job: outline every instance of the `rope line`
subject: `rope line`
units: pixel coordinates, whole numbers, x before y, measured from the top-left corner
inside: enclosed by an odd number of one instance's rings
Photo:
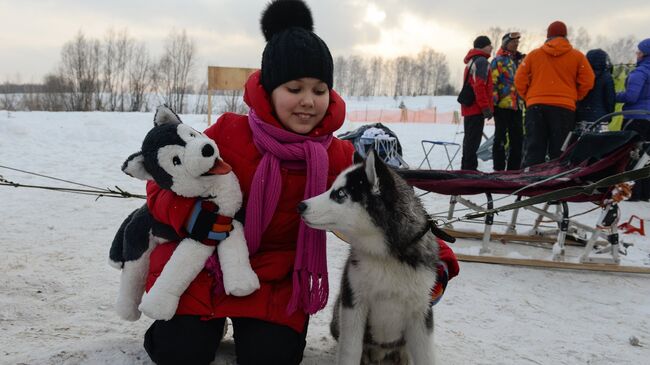
[[[0,165],[0,168],[2,168],[27,174],[37,176],[70,184],[85,187],[91,189],[83,189],[62,187],[41,185],[20,184],[9,180],[0,175],[0,186],[20,187],[70,193],[82,195],[88,195],[97,196],[96,200],[102,197],[123,198],[131,198],[146,199],[146,195],[134,194],[124,190],[117,186],[113,189],[109,188],[101,188],[68,180],[58,178],[33,172],[19,169],[2,165]]]

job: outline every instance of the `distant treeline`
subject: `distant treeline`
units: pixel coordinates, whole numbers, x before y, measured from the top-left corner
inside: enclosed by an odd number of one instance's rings
[[[126,29],[117,32],[110,28],[102,40],[90,38],[79,31],[75,37],[62,46],[60,59],[54,71],[46,75],[41,84],[22,84],[8,81],[0,85],[0,110],[91,111],[149,111],[158,104],[165,103],[180,113],[207,113],[207,88],[205,80],[195,80],[196,68],[196,43],[183,31],[171,31],[165,40],[162,54],[156,58],[152,57],[144,43],[131,38]],[[453,95],[457,93],[455,86],[460,80],[450,80],[450,69],[446,55],[426,47],[415,56],[404,56],[392,59],[380,57],[366,58],[359,56],[336,57],[334,61],[334,88],[344,96],[388,96]],[[633,36],[622,37],[611,41],[599,35],[594,41],[583,27],[575,31],[569,28],[569,37],[574,47],[584,52],[592,48],[601,48],[608,52],[613,63],[628,63],[633,59],[637,41]],[[524,53],[542,44],[544,40],[544,34],[527,33],[513,28],[506,29],[496,26],[483,31],[493,40],[495,52],[500,45],[500,39],[507,31],[518,31],[522,33],[520,49]],[[217,112],[243,110],[239,94],[230,94],[230,102],[222,106],[216,106]],[[196,94],[190,106],[187,96],[191,94]]]
[[[354,96],[394,96],[448,95],[457,93],[455,89],[450,83],[450,71],[446,56],[432,49],[426,48],[414,57],[403,56],[393,59],[385,59],[381,57],[376,57],[368,59],[358,56],[336,57],[334,67],[334,88],[343,95]]]
[[[138,42],[128,34],[127,30],[115,31],[111,28],[102,39],[89,38],[80,30],[73,39],[62,46],[60,58],[54,71],[47,74],[41,84],[23,84],[8,81],[0,86],[0,109],[13,110],[80,111],[148,111],[151,106],[150,98],[155,98],[153,104],[166,103],[179,113],[207,113],[206,97],[192,98],[196,105],[188,105],[186,96],[190,94],[207,95],[206,81],[192,79],[196,72],[196,43],[184,32],[171,31],[165,41],[162,56],[153,58],[143,42]],[[390,60],[379,58],[365,59],[358,56],[337,57],[335,61],[335,88],[344,95],[353,96],[437,95],[455,93],[449,82],[449,69],[445,55],[426,48],[415,57],[401,57]],[[231,105],[227,108],[241,109],[241,105]]]
[[[145,111],[148,107],[147,98],[153,95],[179,112],[189,111],[185,102],[187,93],[201,90],[193,90],[192,83],[196,57],[196,48],[193,40],[188,37],[185,31],[177,32],[172,30],[166,39],[162,55],[156,59],[151,57],[145,45],[129,36],[126,30],[118,32],[109,30],[103,40],[86,37],[80,30],[74,39],[63,45],[59,62],[55,70],[45,76],[42,85],[19,85],[6,82],[0,89],[0,109],[15,110],[84,111]]]

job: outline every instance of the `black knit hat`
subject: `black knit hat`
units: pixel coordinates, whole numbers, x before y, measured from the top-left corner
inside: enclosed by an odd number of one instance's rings
[[[278,86],[288,81],[304,77],[313,77],[325,82],[331,90],[333,83],[333,60],[326,43],[313,32],[313,23],[311,12],[305,3],[300,0],[273,0],[266,8],[262,14],[261,27],[267,43],[262,56],[261,73],[261,84],[269,94]]]
[[[474,48],[479,49],[483,48],[489,45],[491,45],[491,41],[490,40],[487,36],[482,35],[480,36],[479,36],[474,40],[473,45]]]

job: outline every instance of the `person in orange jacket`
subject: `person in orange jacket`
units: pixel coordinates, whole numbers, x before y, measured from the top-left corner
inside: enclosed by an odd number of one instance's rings
[[[573,48],[567,38],[567,27],[562,21],[555,21],[547,28],[547,40],[542,46],[530,52],[520,65],[515,76],[515,88],[526,103],[524,152],[522,168],[545,162],[547,154],[551,160],[560,156],[562,146],[569,132],[574,128],[576,103],[584,98],[594,85],[595,75],[587,59],[583,53]]]

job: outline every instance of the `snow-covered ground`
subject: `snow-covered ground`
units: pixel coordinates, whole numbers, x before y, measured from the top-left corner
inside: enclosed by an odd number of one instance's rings
[[[107,264],[108,249],[116,229],[129,212],[142,204],[142,200],[104,198],[31,189],[0,186],[0,364],[151,364],[142,346],[144,332],[152,321],[144,317],[134,323],[120,321],[113,309],[120,273]],[[435,343],[440,364],[647,364],[650,357],[650,276],[542,269],[461,263],[461,274],[451,282],[443,299],[435,308]],[[144,193],[144,184],[123,174],[119,168],[128,155],[138,150],[143,137],[151,126],[152,113],[10,113],[0,110],[0,165],[26,170],[99,187],[118,187],[134,193]],[[426,138],[461,142],[463,128],[455,125],[412,124],[391,124],[390,128],[398,134],[408,163],[416,168],[423,156],[419,140]],[[333,364],[335,357],[335,343],[327,332],[331,311],[329,307],[311,319],[304,364]],[[347,250],[346,244],[329,234],[328,252],[331,283],[337,283]],[[650,240],[646,237],[626,235],[622,239],[634,243],[625,262],[650,267]],[[0,176],[24,184],[66,186],[70,185],[0,167]],[[404,102],[411,108],[427,107],[434,103],[439,109],[454,110],[453,98],[422,97]],[[398,101],[388,98],[384,100],[347,100],[350,110],[368,107],[393,108]],[[650,203],[626,203],[622,203],[623,221],[633,214],[649,220]],[[234,346],[230,332],[220,349],[214,364],[234,364]],[[431,213],[445,210],[449,197],[428,194],[425,201]],[[198,129],[205,129],[205,115],[184,115],[183,120]],[[591,225],[597,216],[596,212],[578,218]],[[444,169],[445,157],[438,153],[435,167]],[[342,131],[355,129],[359,124],[346,123]],[[631,346],[630,337],[638,338],[640,346]],[[459,244],[453,247],[460,253],[469,249]],[[481,162],[480,169],[489,170],[492,164]],[[333,284],[330,295],[336,296],[338,288]],[[571,205],[575,212],[585,206]]]

